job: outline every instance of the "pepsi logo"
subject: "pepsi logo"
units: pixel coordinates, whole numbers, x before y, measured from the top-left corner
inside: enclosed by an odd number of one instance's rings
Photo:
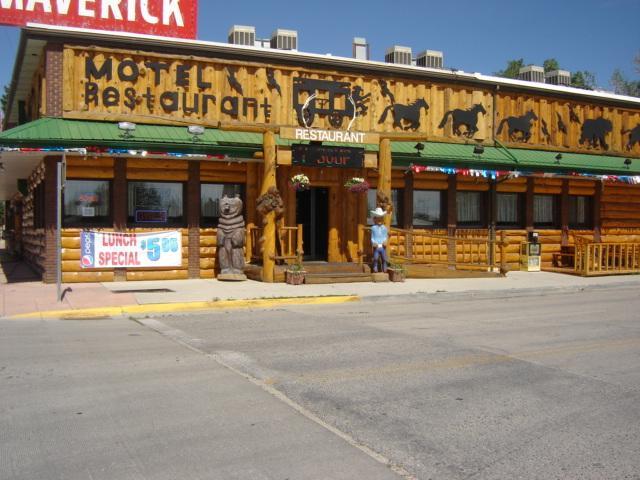
[[[83,267],[92,267],[94,263],[94,260],[92,256],[88,255],[83,255],[81,261]]]

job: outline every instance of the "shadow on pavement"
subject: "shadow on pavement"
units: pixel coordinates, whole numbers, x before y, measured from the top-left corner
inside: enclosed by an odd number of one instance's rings
[[[10,254],[4,249],[0,249],[0,283],[16,283],[40,281],[41,279],[41,275],[35,271],[23,260],[15,256]]]

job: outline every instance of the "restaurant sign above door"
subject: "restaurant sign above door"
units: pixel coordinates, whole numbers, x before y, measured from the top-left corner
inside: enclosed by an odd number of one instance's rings
[[[298,127],[281,127],[280,132],[280,137],[286,139],[304,141],[334,142],[341,143],[374,144],[379,144],[379,134],[375,133],[369,133],[352,131],[332,130],[314,129]]]
[[[300,166],[313,167],[342,168],[363,168],[365,153],[364,148],[345,147],[335,147],[314,145],[298,144],[292,145],[292,164]]]
[[[113,31],[192,39],[196,39],[197,23],[197,0],[129,0],[125,2],[118,0],[1,0],[0,5],[0,25],[11,25],[24,26],[30,23]]]

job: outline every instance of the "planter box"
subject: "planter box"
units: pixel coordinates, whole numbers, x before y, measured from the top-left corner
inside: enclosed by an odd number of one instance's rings
[[[296,285],[300,285],[304,283],[306,271],[295,271],[285,270],[285,280],[287,284]]]
[[[395,282],[404,282],[406,277],[406,271],[401,269],[396,269],[388,268],[387,271],[389,278],[390,281]]]

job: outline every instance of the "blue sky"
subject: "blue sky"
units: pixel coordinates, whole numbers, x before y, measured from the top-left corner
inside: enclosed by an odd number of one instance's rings
[[[545,58],[555,57],[564,69],[593,71],[599,86],[609,89],[609,79],[615,68],[620,68],[629,79],[640,77],[633,64],[633,59],[640,51],[640,0],[533,0],[526,3],[516,0],[405,1],[401,0],[344,1],[324,0],[312,3],[276,0],[220,2],[211,0],[199,0],[198,39],[225,42],[229,28],[232,24],[254,25],[259,37],[268,37],[275,28],[296,29],[299,35],[299,51],[350,56],[352,37],[366,37],[371,46],[372,60],[383,60],[384,50],[394,44],[410,46],[415,54],[425,49],[442,50],[445,56],[445,66],[471,72],[490,74],[504,67],[509,59],[524,58],[527,63],[541,64]],[[0,84],[9,83],[17,48],[19,30],[14,27],[0,27],[0,40],[4,45],[0,52]]]

